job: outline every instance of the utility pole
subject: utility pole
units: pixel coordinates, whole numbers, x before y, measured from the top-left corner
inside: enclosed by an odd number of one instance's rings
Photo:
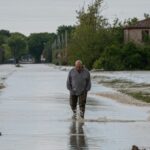
[[[67,53],[68,49],[67,51],[68,47],[68,33],[66,29],[65,31],[65,55],[66,62],[67,64],[67,59],[68,51]]]

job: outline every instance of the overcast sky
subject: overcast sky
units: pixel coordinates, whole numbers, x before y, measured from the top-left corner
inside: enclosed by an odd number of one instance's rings
[[[72,25],[76,23],[76,10],[78,10],[84,5],[86,5],[92,2],[94,0],[0,0],[0,29],[6,29],[11,31],[12,32],[20,32],[27,35],[34,32],[56,32],[57,27],[64,24],[65,25]],[[134,17],[135,16],[141,19],[143,19],[143,14],[146,13],[150,13],[150,0],[104,0],[103,7],[103,13],[105,17],[109,18],[110,21],[117,17],[123,20],[126,18]]]

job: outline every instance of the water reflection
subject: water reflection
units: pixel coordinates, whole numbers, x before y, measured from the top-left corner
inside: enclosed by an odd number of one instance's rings
[[[83,125],[85,124],[80,122],[74,121],[73,120],[70,128],[70,145],[69,143],[70,147],[70,150],[83,150],[83,149],[87,150],[88,148],[87,142],[86,139],[84,132]]]

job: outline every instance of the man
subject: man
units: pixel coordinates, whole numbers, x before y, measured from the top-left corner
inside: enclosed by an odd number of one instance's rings
[[[91,86],[91,82],[90,75],[89,71],[85,68],[84,67],[81,60],[77,60],[75,63],[75,67],[69,72],[67,80],[67,88],[70,92],[70,105],[73,112],[73,118],[76,119],[77,112],[77,108],[78,98],[79,100],[80,116],[82,118],[84,118],[85,108],[86,100],[87,96],[87,92],[90,90]]]

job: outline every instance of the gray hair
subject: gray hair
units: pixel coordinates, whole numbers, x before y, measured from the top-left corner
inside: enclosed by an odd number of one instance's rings
[[[76,66],[78,63],[82,65],[83,65],[82,61],[80,60],[76,60],[75,63]]]

